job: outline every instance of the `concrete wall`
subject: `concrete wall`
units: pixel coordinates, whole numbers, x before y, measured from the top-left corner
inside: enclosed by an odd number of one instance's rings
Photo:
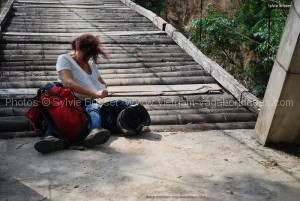
[[[14,0],[6,0],[4,5],[1,4],[0,22],[0,35],[1,33],[1,28],[3,28],[4,24],[5,24],[11,10],[13,5]]]
[[[270,142],[274,142],[300,143],[300,40],[299,36],[300,30],[300,0],[295,0],[290,9],[290,11],[277,55],[270,78],[261,109],[256,126],[257,138],[260,143],[264,145]]]

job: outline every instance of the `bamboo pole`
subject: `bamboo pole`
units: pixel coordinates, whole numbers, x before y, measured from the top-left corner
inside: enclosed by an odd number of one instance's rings
[[[36,137],[38,136],[36,132],[32,131],[21,131],[17,132],[0,132],[0,139],[8,139],[21,138],[32,137]]]
[[[189,132],[193,131],[212,130],[217,130],[236,129],[253,129],[255,126],[255,122],[235,122],[231,123],[212,123],[198,124],[178,125],[151,125],[149,129],[150,131],[155,132],[176,132],[180,131]]]
[[[7,132],[19,132],[28,130],[32,130],[32,126],[28,119],[25,117],[19,116],[21,117],[14,116],[12,117],[1,117],[0,120],[0,133]]]

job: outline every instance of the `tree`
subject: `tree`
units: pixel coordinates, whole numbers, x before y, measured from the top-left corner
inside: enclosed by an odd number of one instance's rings
[[[186,34],[195,44],[198,48],[213,59],[220,63],[235,77],[255,94],[259,97],[263,97],[276,55],[280,40],[283,30],[288,11],[284,5],[290,5],[291,0],[283,0],[274,6],[265,1],[251,0],[235,0],[235,17],[231,20],[225,12],[212,11],[212,5],[209,4],[206,9],[206,15],[201,19],[198,18],[191,21],[186,28]],[[269,1],[275,3],[274,1]]]
[[[162,9],[164,8],[166,1],[167,0],[136,0],[135,2],[140,5],[152,11],[157,14],[159,14]]]

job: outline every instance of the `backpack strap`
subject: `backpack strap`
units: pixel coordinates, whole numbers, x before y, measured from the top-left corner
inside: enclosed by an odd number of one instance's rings
[[[43,114],[45,120],[50,128],[58,138],[63,139],[66,145],[66,147],[69,147],[70,145],[70,141],[62,135],[61,134],[61,133],[57,127],[53,120],[49,114],[47,110],[44,106],[41,106],[42,110],[42,114]]]
[[[41,95],[46,92],[52,89],[53,87],[58,86],[63,87],[64,85],[62,83],[58,82],[51,82],[47,83],[47,84],[43,86],[38,89],[36,98],[39,99],[40,99]]]

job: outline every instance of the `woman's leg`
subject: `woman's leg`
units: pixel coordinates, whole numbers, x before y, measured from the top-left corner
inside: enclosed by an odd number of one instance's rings
[[[45,137],[44,139],[40,141],[35,143],[34,148],[39,152],[44,154],[64,149],[66,145],[63,139],[56,138],[54,133],[50,127],[48,126],[47,126],[44,137]]]
[[[100,106],[98,103],[94,103],[87,106],[86,110],[90,116],[91,120],[91,125],[90,130],[88,136],[84,139],[83,143],[85,147],[91,148],[95,147],[98,144],[103,144],[108,141],[110,136],[110,132],[108,130],[101,128],[101,119]]]
[[[92,130],[101,128],[101,122],[100,105],[97,103],[93,103],[89,105],[86,108],[86,110],[90,116],[91,120],[91,126],[89,131],[93,131]]]
[[[55,135],[52,130],[48,125],[47,128],[45,132],[45,138],[50,137],[54,137]]]

